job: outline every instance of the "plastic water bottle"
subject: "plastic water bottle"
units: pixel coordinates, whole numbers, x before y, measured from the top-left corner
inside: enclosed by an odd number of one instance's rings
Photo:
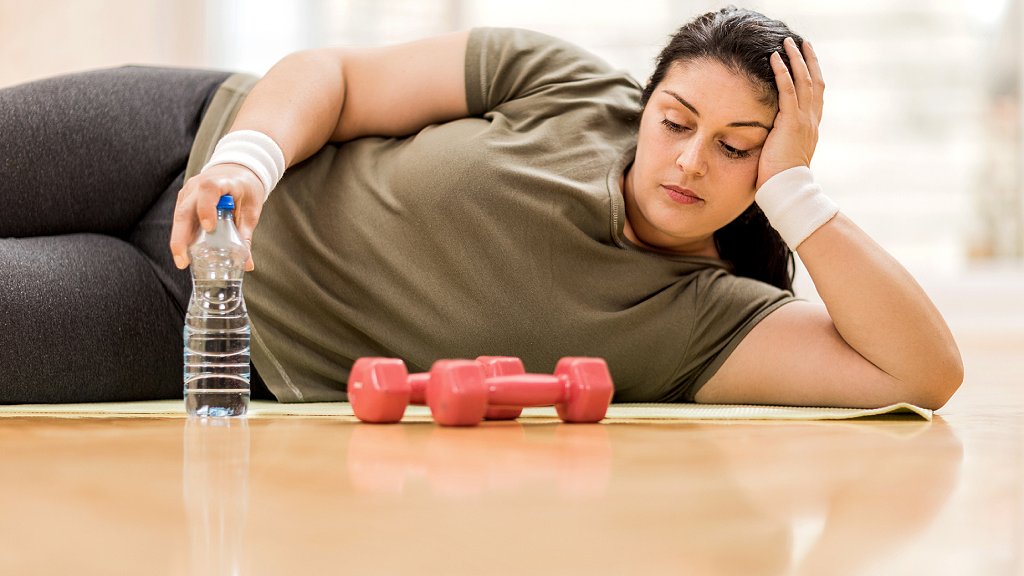
[[[184,395],[187,414],[191,416],[245,416],[250,398],[250,325],[242,294],[242,282],[248,251],[235,226],[233,217],[234,203],[231,195],[223,195],[218,202],[216,229],[210,234],[201,229],[197,239],[190,249],[193,290],[184,325]]]

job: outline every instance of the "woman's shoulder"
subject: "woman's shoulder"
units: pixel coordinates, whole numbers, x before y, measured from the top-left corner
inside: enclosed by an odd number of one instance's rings
[[[469,39],[469,51],[485,50],[495,54],[513,56],[519,58],[528,57],[533,54],[539,54],[547,57],[568,58],[591,66],[597,71],[609,71],[613,69],[607,61],[591,51],[566,39],[532,29],[513,27],[475,27],[470,30]]]
[[[585,91],[593,93],[619,93],[626,101],[638,101],[640,86],[628,73],[613,66],[600,56],[570,41],[530,29],[516,28],[482,27],[471,30],[467,46],[466,63],[466,85],[471,114],[481,114],[505,102],[533,96]]]

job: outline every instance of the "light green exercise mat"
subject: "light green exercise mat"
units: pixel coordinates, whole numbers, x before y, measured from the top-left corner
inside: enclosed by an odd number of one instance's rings
[[[884,407],[871,409],[699,404],[614,404],[609,407],[605,421],[668,420],[843,420],[890,414],[903,414],[916,415],[930,422],[933,411],[905,403],[899,403]],[[144,402],[10,405],[0,406],[0,417],[25,417],[29,416],[78,418],[83,417],[185,417],[184,404],[180,399]],[[250,403],[249,418],[293,416],[312,417],[332,417],[356,421],[350,404],[334,402],[295,404],[287,404],[268,401],[254,401]],[[553,407],[526,408],[519,419],[558,418]],[[424,421],[430,419],[429,409],[421,406],[409,406],[405,416],[410,421]]]

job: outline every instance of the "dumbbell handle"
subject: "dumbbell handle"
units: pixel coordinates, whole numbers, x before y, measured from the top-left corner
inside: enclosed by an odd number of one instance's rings
[[[410,373],[407,380],[410,387],[410,404],[417,405],[426,405],[426,389],[430,379],[430,372],[424,373]]]
[[[429,383],[430,377],[430,373],[410,373],[407,380],[410,387],[410,404],[417,405],[424,405],[427,403],[426,398],[426,389]],[[488,404],[492,405],[498,405],[502,403],[491,400]],[[540,378],[554,378],[554,376],[543,375],[539,375]],[[492,394],[489,398],[495,398]],[[500,377],[503,378],[511,378],[509,377]]]
[[[488,405],[495,405],[524,407],[531,406],[550,406],[567,401],[569,393],[569,379],[563,376],[539,374],[523,374],[519,375],[498,376],[485,379],[485,385],[488,390]]]

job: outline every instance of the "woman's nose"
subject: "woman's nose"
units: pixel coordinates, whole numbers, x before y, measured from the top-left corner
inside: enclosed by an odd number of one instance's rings
[[[695,138],[682,144],[678,155],[676,161],[677,166],[685,173],[701,176],[705,174],[707,170],[707,165],[703,147],[703,144]]]

